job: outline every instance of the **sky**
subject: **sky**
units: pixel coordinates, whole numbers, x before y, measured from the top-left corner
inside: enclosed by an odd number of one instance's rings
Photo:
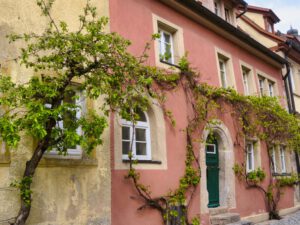
[[[298,30],[300,34],[300,0],[246,0],[246,2],[250,5],[260,6],[263,7],[272,9],[275,14],[279,17],[281,21],[275,25],[275,30],[279,30],[284,33],[292,26],[294,28],[298,29]]]

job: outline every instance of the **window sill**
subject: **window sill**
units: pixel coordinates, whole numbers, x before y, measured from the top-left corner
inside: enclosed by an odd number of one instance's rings
[[[291,173],[272,173],[272,176],[277,177],[282,177],[291,176]]]
[[[162,60],[160,60],[161,63],[166,64],[170,66],[174,67],[178,69],[180,69],[180,67],[178,65],[170,63],[166,61]]]
[[[5,155],[1,155],[3,156],[0,156],[0,168],[1,166],[5,166],[9,164],[10,164],[11,161],[9,156]]]
[[[135,160],[133,161],[137,161],[138,164],[162,164],[162,162],[158,160]],[[128,163],[131,161],[127,159],[123,159],[122,162],[124,163]]]
[[[40,163],[39,166],[40,167],[84,167],[97,166],[98,164],[98,163],[97,159],[93,158],[72,159],[64,158],[63,158],[63,156],[60,158],[43,158]]]

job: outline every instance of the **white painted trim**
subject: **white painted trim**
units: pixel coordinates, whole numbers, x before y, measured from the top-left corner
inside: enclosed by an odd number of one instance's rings
[[[213,152],[207,152],[206,150],[206,154],[216,154],[216,145],[214,144],[207,144],[206,142],[206,146],[213,146],[214,150]]]
[[[136,124],[134,124],[130,121],[124,120],[126,119],[121,119],[122,126],[130,127],[130,145],[132,145],[132,149],[133,159],[144,160],[151,160],[151,144],[150,129],[150,125],[149,118],[146,112],[143,112],[145,115],[147,122],[137,121]],[[145,129],[146,131],[146,155],[137,155],[136,152],[136,143],[135,132],[133,132],[133,127],[134,129],[138,128]],[[122,159],[128,160],[129,158],[127,154],[122,154]]]
[[[69,159],[81,159],[82,157],[82,153],[83,153],[82,149],[80,145],[77,145],[76,148],[70,149],[67,150],[67,155],[60,155],[56,149],[53,149],[47,152],[45,152],[44,156],[47,158]],[[80,108],[77,108],[76,111],[76,118],[79,119],[85,113],[86,105],[86,100],[83,93],[77,90],[75,90],[75,94],[79,96],[79,98],[75,100],[76,105],[80,106]],[[76,131],[77,134],[80,135],[82,134],[82,128],[80,127],[78,127]],[[63,129],[63,121],[59,121],[57,126],[59,126],[59,128]],[[46,106],[47,108],[49,104],[46,104]]]
[[[158,27],[160,35],[162,36],[160,36],[159,45],[160,43],[159,50],[159,56],[167,54],[166,53],[165,45],[167,44],[170,44],[171,60],[170,64],[171,63],[174,64],[174,49],[173,38],[174,40],[173,34],[172,34],[169,32],[163,29],[159,28]],[[165,41],[164,37],[164,33],[170,36],[170,43],[169,43]],[[164,48],[162,48],[162,44],[164,44]]]
[[[281,169],[281,173],[285,173],[287,172],[286,167],[285,151],[285,150],[284,146],[280,146],[280,155]]]
[[[246,154],[247,152],[246,157],[246,172],[250,172],[254,170],[255,170],[254,152],[254,144],[251,140],[251,143],[250,141],[246,141]],[[251,160],[250,158],[251,162],[252,168],[249,168],[249,160],[248,156],[249,158],[249,153],[251,153]],[[251,147],[250,152],[248,151],[248,147],[249,143]]]

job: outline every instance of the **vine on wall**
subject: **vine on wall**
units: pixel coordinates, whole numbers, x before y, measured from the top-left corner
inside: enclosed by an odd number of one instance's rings
[[[235,140],[238,145],[246,152],[243,146],[245,138],[257,138],[266,143],[267,149],[279,144],[283,144],[290,149],[297,150],[300,146],[300,127],[299,119],[282,108],[278,98],[265,96],[244,96],[229,88],[228,89],[213,87],[199,81],[199,74],[194,71],[190,66],[186,56],[179,61],[180,72],[176,78],[172,77],[171,82],[171,88],[168,80],[168,76],[165,77],[162,84],[158,79],[153,82],[161,88],[154,90],[159,92],[160,102],[168,117],[171,118],[172,123],[175,124],[171,112],[165,109],[164,103],[166,99],[163,91],[175,91],[181,88],[184,90],[187,101],[193,112],[188,118],[188,124],[185,131],[187,139],[185,167],[185,173],[183,177],[179,179],[179,184],[178,188],[165,195],[153,198],[148,187],[140,183],[140,175],[134,168],[134,161],[130,154],[130,168],[127,177],[132,180],[137,191],[146,204],[139,208],[142,209],[148,207],[156,209],[161,213],[164,223],[193,225],[200,224],[199,218],[195,217],[189,220],[188,210],[192,199],[200,180],[201,173],[199,161],[199,157],[194,147],[195,143],[200,141],[192,138],[195,134],[199,137],[205,128],[209,129],[210,125],[214,124],[218,116],[218,112],[223,113],[229,108],[233,120],[238,130]],[[264,193],[267,209],[271,218],[279,219],[277,207],[283,188],[287,186],[291,186],[299,182],[299,178],[295,175],[288,177],[274,179],[271,174],[270,183],[266,188],[261,184],[266,176],[266,172],[260,168],[248,174],[243,164],[241,165],[236,164],[233,169],[235,173],[240,180],[245,181],[248,187],[256,188]],[[269,169],[272,163],[272,159],[268,153],[270,164]]]

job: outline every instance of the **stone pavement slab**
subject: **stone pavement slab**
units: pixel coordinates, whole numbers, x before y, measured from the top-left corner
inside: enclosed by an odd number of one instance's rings
[[[266,221],[266,222],[255,224],[258,225],[300,225],[300,211],[297,211],[297,212],[290,214],[284,217],[283,219],[279,220]]]

